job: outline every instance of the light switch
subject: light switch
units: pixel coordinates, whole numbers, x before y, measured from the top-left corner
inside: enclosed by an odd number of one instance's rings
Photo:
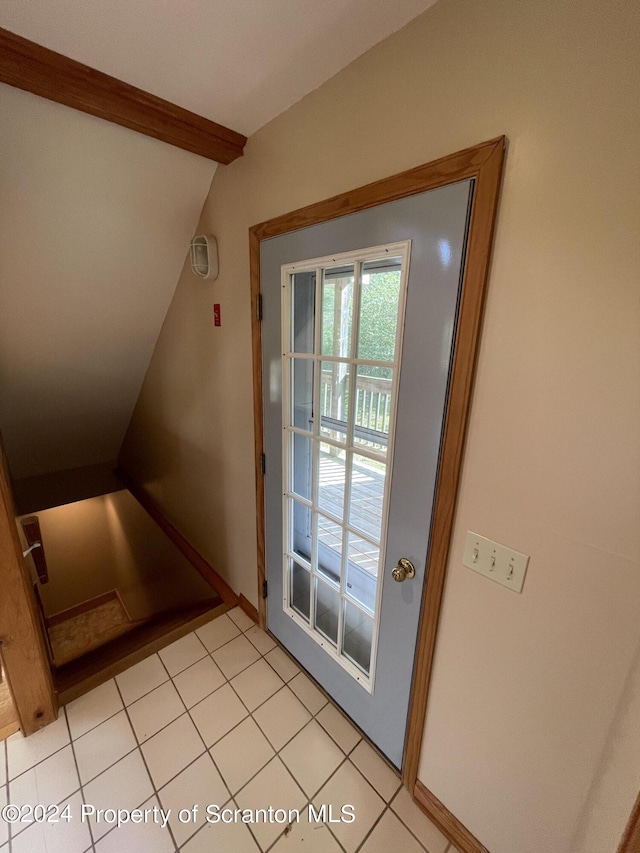
[[[519,593],[522,591],[525,575],[530,557],[468,530],[464,553],[463,564],[467,567]]]

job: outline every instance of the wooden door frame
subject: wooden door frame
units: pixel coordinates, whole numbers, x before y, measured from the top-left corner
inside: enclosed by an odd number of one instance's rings
[[[427,574],[424,586],[411,692],[402,774],[403,781],[417,800],[466,853],[484,849],[451,815],[446,821],[445,808],[438,809],[435,797],[423,793],[424,786],[416,783],[434,654],[464,446],[501,179],[506,139],[502,136],[456,153],[253,226],[249,231],[252,320],[252,337],[257,517],[259,624],[266,628],[266,603],[262,593],[266,579],[265,552],[265,519],[263,400],[260,273],[260,242],[266,239],[469,178],[475,179],[475,186],[456,336],[442,438],[431,527],[431,540],[427,561]]]
[[[53,682],[31,578],[24,558],[15,520],[15,513],[3,444],[0,435],[0,590],[0,642],[3,665],[22,732],[25,736],[34,733],[57,718],[58,704]]]

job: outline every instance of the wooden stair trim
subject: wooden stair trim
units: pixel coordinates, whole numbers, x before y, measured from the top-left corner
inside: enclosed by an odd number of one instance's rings
[[[224,602],[211,607],[212,600],[199,605],[167,614],[161,614],[127,633],[54,671],[54,678],[60,704],[67,704],[124,671],[149,656],[226,612],[230,607]],[[204,607],[211,608],[197,613]]]
[[[47,627],[51,627],[95,609],[113,600],[118,600],[128,619],[132,621],[128,611],[117,589],[113,589],[92,598],[86,600],[61,611],[59,611],[46,618],[46,623]]]

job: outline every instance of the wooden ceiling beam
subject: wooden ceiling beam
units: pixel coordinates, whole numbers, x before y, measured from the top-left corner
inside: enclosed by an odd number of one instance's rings
[[[120,125],[223,164],[228,164],[242,155],[246,137],[212,121],[17,35],[0,27],[0,81],[56,102]]]

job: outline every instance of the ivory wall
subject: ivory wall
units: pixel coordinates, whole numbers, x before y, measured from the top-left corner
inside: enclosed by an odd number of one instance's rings
[[[640,11],[635,0],[607,4],[564,0],[441,0],[421,17],[382,43],[251,137],[243,159],[217,171],[199,226],[218,235],[222,275],[216,284],[198,282],[184,270],[165,323],[123,448],[123,462],[236,590],[257,601],[250,328],[248,228],[255,223],[504,133],[509,143],[482,341],[420,770],[422,782],[494,853],[613,853],[640,785],[640,762],[628,760],[640,751],[640,711],[637,694],[640,635],[640,477],[640,256],[638,186]],[[529,574],[520,597],[461,566],[464,535],[469,528],[531,555]],[[212,302],[222,305],[222,328],[213,328]]]

